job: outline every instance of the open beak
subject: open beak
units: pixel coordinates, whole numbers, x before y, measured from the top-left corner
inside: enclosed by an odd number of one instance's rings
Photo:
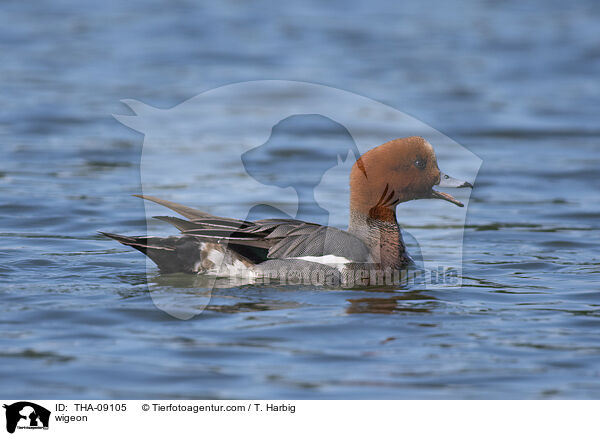
[[[473,188],[472,184],[468,182],[453,178],[443,173],[440,174],[441,177],[440,182],[437,186],[441,188]],[[436,198],[445,200],[454,204],[460,207],[464,207],[464,204],[459,201],[449,194],[442,192],[437,191],[432,189],[431,198]]]

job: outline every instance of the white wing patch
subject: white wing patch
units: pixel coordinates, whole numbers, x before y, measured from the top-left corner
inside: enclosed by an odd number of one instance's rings
[[[330,266],[335,267],[341,272],[346,264],[352,261],[341,256],[329,255],[324,256],[310,256],[296,257],[291,259],[302,260],[311,262],[318,263]]]

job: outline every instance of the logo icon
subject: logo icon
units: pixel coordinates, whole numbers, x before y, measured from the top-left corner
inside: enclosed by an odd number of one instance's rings
[[[265,80],[232,84],[206,91],[169,109],[159,109],[134,100],[122,100],[135,115],[114,115],[122,124],[144,134],[140,170],[142,194],[203,209],[220,216],[239,218],[245,223],[260,219],[283,219],[315,222],[326,229],[319,240],[335,244],[337,232],[349,229],[351,218],[349,177],[356,160],[374,147],[396,138],[421,137],[433,144],[445,171],[464,180],[474,180],[482,162],[480,158],[432,127],[392,107],[363,96],[339,89],[311,83]],[[467,208],[411,201],[402,203],[400,223],[407,248],[416,266],[403,276],[383,277],[381,281],[387,283],[414,283],[433,289],[460,287],[462,278],[462,250]],[[179,319],[189,319],[203,311],[210,302],[212,290],[256,283],[252,273],[241,267],[237,270],[219,273],[227,257],[215,257],[206,265],[218,273],[197,275],[183,287],[173,286],[173,281],[157,275],[155,263],[147,257],[147,280],[153,301],[158,308]],[[151,216],[170,223],[182,224],[176,219],[164,215],[165,209],[147,200],[145,204],[148,234],[164,231]],[[311,285],[323,282],[320,276],[307,278],[301,268],[287,271],[292,276],[286,283]],[[191,259],[190,268],[198,271],[203,264],[195,257],[199,251],[193,248],[184,259]],[[384,203],[394,200],[389,192],[369,196]],[[180,262],[176,249],[169,246],[156,255],[176,255],[175,261]],[[469,191],[460,191],[458,200],[468,206]],[[214,236],[222,230],[215,227]]]
[[[43,407],[31,402],[22,401],[8,405],[4,405],[6,416],[6,428],[9,433],[14,433],[16,428],[23,429],[48,429],[50,416],[51,412]]]

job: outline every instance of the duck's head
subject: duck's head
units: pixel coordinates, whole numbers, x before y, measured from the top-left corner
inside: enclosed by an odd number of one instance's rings
[[[463,208],[462,203],[449,194],[437,191],[434,187],[447,188],[456,188],[473,187],[470,183],[452,178],[440,171],[433,147],[424,138],[415,136],[392,140],[368,151],[359,158],[352,168],[350,179],[351,201],[351,209],[374,218],[387,219],[399,203],[417,199],[429,199],[433,198],[445,200]]]

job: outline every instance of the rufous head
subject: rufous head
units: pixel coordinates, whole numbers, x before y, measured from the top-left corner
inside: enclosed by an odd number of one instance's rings
[[[368,151],[359,158],[352,168],[350,177],[351,209],[372,218],[386,220],[395,219],[394,209],[400,203],[417,199],[436,198],[446,200],[463,208],[463,204],[450,195],[433,189],[434,186],[459,188],[466,187],[473,187],[470,183],[454,179],[442,173],[439,169],[435,153],[431,144],[422,137],[415,136],[404,138],[394,139]]]

